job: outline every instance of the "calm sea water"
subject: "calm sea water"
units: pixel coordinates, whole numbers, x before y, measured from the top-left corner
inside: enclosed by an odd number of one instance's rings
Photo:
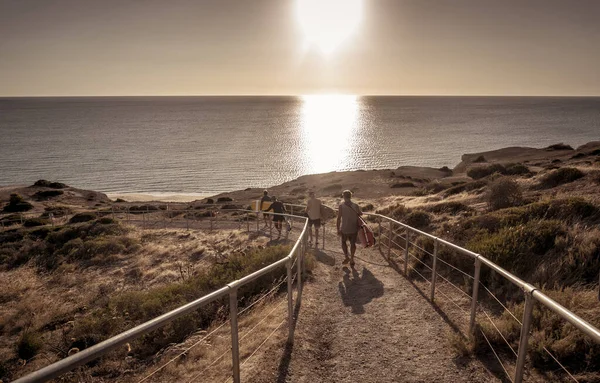
[[[29,184],[41,178],[63,182],[73,186],[113,193],[198,193],[209,194],[246,188],[275,185],[302,175],[340,170],[395,168],[402,165],[443,166],[452,167],[458,163],[462,154],[513,146],[543,147],[560,142],[577,146],[592,140],[600,140],[600,98],[442,97],[383,97],[314,96],[310,97],[164,97],[96,98],[42,98],[0,99],[0,185]]]

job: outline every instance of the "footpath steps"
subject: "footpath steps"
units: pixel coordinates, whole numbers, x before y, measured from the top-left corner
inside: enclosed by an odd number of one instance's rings
[[[297,321],[293,346],[282,351],[272,346],[245,381],[260,382],[444,382],[500,382],[497,373],[492,373],[479,360],[459,357],[450,345],[449,337],[456,332],[421,292],[401,274],[391,267],[377,249],[358,248],[355,270],[342,265],[343,255],[336,235],[327,235],[327,249],[319,250],[311,249],[317,261],[313,280],[305,285],[299,316]]]

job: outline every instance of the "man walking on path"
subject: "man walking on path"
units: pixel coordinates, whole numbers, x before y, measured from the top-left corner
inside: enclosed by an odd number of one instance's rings
[[[274,195],[271,199],[272,203],[266,211],[274,210],[272,211],[277,214],[273,216],[274,227],[278,230],[278,235],[276,239],[280,239],[282,230],[282,222],[285,221],[285,217],[282,214],[288,213],[287,212],[282,202],[277,199]],[[286,236],[287,238],[287,233]]]
[[[345,257],[343,264],[350,262],[350,266],[353,268],[355,264],[354,257],[356,250],[356,243],[358,232],[358,219],[361,214],[362,216],[359,206],[351,201],[352,193],[350,190],[345,190],[342,195],[344,200],[339,206],[337,218],[337,232],[341,237],[342,247]],[[348,252],[347,241],[350,241],[350,258]]]
[[[264,203],[265,202],[271,202],[271,198],[268,194],[268,190],[263,190],[263,195],[260,201],[259,211],[260,210],[266,210],[267,208]],[[263,212],[263,216],[265,225],[266,228],[269,224],[269,215],[264,213]]]
[[[309,238],[309,246],[312,246],[313,235],[312,232],[312,227],[314,224],[315,230],[315,239],[316,237],[315,245],[318,249],[319,241],[319,229],[321,225],[321,218],[322,220],[321,212],[322,204],[320,200],[316,198],[314,191],[309,191],[309,197],[305,211],[308,216]]]

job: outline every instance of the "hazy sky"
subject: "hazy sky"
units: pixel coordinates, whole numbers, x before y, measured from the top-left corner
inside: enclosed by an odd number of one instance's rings
[[[600,95],[600,0],[364,0],[361,21],[351,35],[331,53],[325,54],[316,46],[307,44],[297,16],[296,0],[0,0],[0,96],[57,95],[173,95],[204,94],[304,94],[308,93],[502,95]],[[340,6],[338,18],[347,17],[347,12]]]

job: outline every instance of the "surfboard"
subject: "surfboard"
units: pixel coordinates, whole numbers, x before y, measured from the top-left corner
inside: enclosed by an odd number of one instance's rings
[[[363,219],[359,217],[359,219],[361,226],[358,231],[358,239],[361,244],[365,247],[370,247],[374,245],[375,243],[375,239],[373,231],[370,228]]]
[[[256,200],[251,203],[251,210],[256,211],[265,210],[269,208],[273,202],[267,201],[262,202],[262,206],[261,207],[261,202],[260,200]]]

